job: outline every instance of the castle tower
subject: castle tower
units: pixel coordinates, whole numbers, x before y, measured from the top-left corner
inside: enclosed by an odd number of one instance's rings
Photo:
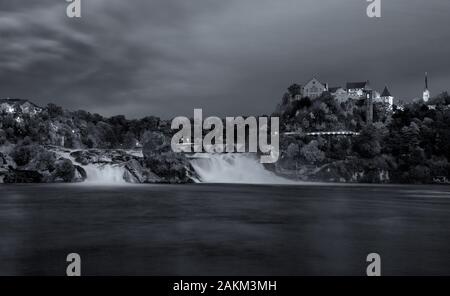
[[[428,74],[426,71],[425,76],[425,88],[423,92],[423,100],[426,104],[430,98],[430,92],[428,88]]]
[[[383,102],[388,104],[392,107],[393,105],[394,97],[393,97],[388,89],[387,85],[386,85],[381,95],[381,98]]]
[[[366,86],[364,90],[365,99],[366,107],[366,124],[370,124],[373,123],[373,91],[369,84],[369,81],[367,81]]]

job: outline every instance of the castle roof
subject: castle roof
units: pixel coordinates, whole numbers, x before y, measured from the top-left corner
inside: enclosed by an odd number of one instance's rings
[[[315,80],[319,82],[321,84],[325,86],[327,85],[327,84],[319,80],[317,77],[313,76],[312,78],[307,81],[308,82],[304,84],[306,85],[312,81]]]
[[[347,90],[350,89],[362,89],[366,88],[366,85],[368,85],[368,82],[366,81],[364,82],[347,82],[346,86]]]
[[[392,96],[387,87],[386,85],[381,95],[381,97],[388,97]]]
[[[334,93],[338,90],[342,88],[343,87],[338,86],[336,87],[329,87],[329,89],[328,89],[330,93]]]

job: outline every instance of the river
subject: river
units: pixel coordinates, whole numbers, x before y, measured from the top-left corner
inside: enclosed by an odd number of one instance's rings
[[[344,185],[327,184],[305,185],[266,185],[222,184],[101,186],[84,184],[56,185],[37,184],[33,185],[0,185],[0,275],[65,275],[67,254],[73,252],[81,254],[83,275],[365,275],[367,253],[380,253],[383,275],[450,275],[450,186]]]

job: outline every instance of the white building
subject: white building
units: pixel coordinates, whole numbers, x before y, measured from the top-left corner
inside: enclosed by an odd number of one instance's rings
[[[16,99],[11,99],[7,98],[9,99],[0,99],[0,112],[6,112],[4,113],[14,114],[18,113],[27,114],[33,116],[41,112],[42,112],[43,109],[30,102],[26,100]]]
[[[367,93],[370,92],[370,99],[374,102],[380,102],[388,104],[392,107],[393,106],[394,98],[386,86],[381,94],[377,91],[371,89],[369,81],[357,82],[346,82],[346,89],[340,86],[334,87],[328,87],[328,84],[320,81],[315,77],[310,80],[302,87],[296,84],[292,85],[290,90],[291,96],[291,100],[299,100],[304,97],[309,97],[311,100],[321,96],[324,92],[328,92],[339,102],[345,102],[350,99],[357,100],[367,99]],[[426,87],[428,85],[426,80]]]
[[[389,104],[392,108],[393,104],[394,98],[391,94],[387,87],[386,85],[381,95],[381,102]]]
[[[425,88],[423,92],[423,100],[425,103],[429,101],[430,97],[430,92],[428,88],[428,75],[426,71],[425,76]]]
[[[364,98],[364,92],[365,90],[370,88],[369,83],[369,81],[364,81],[366,82],[347,82],[346,86],[348,97],[352,99],[359,99]]]

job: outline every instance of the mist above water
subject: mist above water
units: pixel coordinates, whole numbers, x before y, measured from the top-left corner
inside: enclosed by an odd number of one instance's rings
[[[128,184],[124,178],[126,170],[123,164],[105,163],[93,163],[85,165],[80,164],[76,160],[70,153],[77,150],[63,149],[54,149],[54,152],[60,157],[68,159],[72,161],[72,163],[81,166],[85,170],[86,174],[86,178],[83,183],[94,185],[121,185]],[[142,157],[142,152],[137,152],[134,150],[124,150],[129,154],[139,157]]]
[[[294,182],[284,178],[280,177],[269,171],[260,163],[258,158],[253,155],[245,153],[224,153],[220,154],[194,154],[191,163],[192,166],[198,175],[200,182],[209,183],[231,183],[254,184],[293,184]]]
[[[125,168],[119,165],[97,164],[90,164],[83,167],[86,172],[87,177],[84,183],[94,184],[115,185],[128,184],[124,179]]]

